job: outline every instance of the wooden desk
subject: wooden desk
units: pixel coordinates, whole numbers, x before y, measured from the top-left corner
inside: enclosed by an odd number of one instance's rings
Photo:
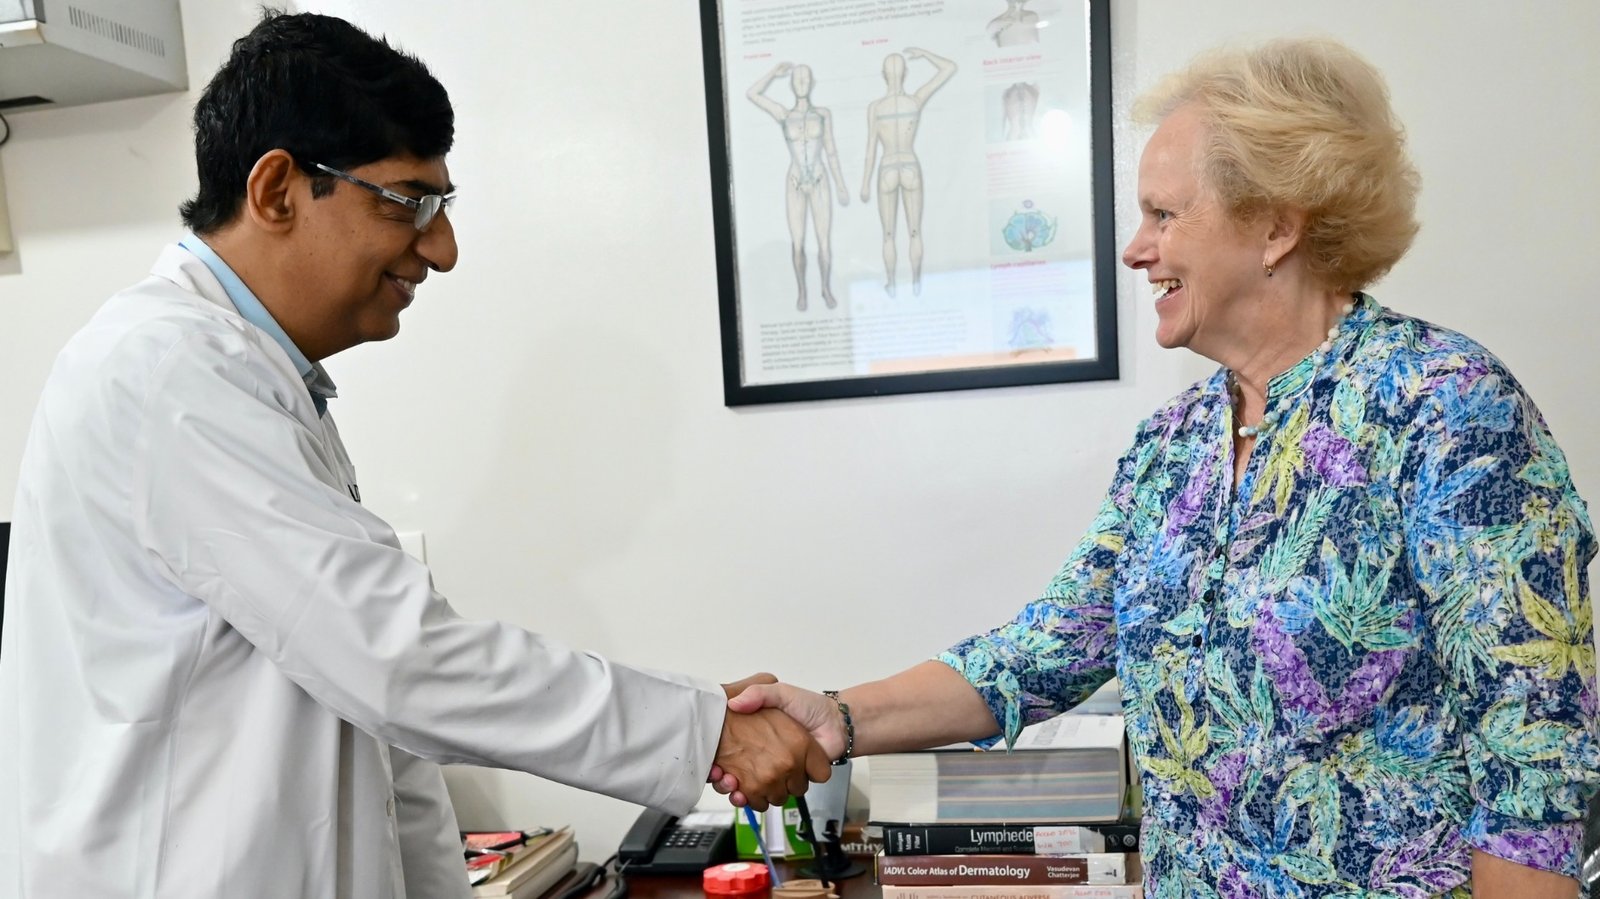
[[[700,899],[704,896],[700,877],[696,875],[657,875],[653,876],[627,875],[627,882],[629,899]],[[833,886],[842,899],[881,899],[881,890],[873,881],[870,872],[838,882]],[[805,866],[806,862],[780,863],[777,867],[785,881],[801,877],[797,870]]]

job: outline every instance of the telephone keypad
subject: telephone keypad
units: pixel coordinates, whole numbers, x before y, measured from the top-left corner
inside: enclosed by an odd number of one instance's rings
[[[698,829],[678,828],[669,834],[663,844],[666,847],[691,849],[711,846],[720,832],[712,829]]]

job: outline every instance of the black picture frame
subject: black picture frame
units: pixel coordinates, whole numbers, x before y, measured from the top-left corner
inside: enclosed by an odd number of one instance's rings
[[[778,383],[750,383],[744,372],[746,352],[742,345],[738,223],[735,214],[736,173],[732,169],[730,141],[730,95],[743,104],[745,97],[729,93],[722,0],[701,0],[702,38],[719,305],[725,406],[732,406],[1114,379],[1119,377],[1116,312],[1116,251],[1114,223],[1110,0],[1055,0],[1055,8],[1082,6],[1085,17],[1090,147],[1089,151],[1093,325],[1093,357],[1066,361],[1015,362],[990,366],[804,379]]]
[[[5,587],[9,548],[9,543],[11,526],[9,522],[0,522],[0,633],[3,633],[5,604]]]

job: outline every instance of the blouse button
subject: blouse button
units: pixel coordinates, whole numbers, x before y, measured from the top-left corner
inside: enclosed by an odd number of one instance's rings
[[[1200,649],[1203,643],[1203,639],[1201,635],[1197,634],[1193,637],[1192,644],[1195,649]]]

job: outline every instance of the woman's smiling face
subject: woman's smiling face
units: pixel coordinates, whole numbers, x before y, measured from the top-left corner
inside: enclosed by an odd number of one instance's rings
[[[1202,156],[1206,143],[1206,127],[1195,108],[1183,107],[1170,114],[1153,134],[1142,155],[1139,172],[1140,226],[1123,253],[1124,265],[1147,272],[1154,294],[1158,318],[1156,340],[1164,348],[1185,347],[1215,360],[1225,354],[1239,332],[1233,319],[1241,299],[1259,289],[1265,276],[1262,266],[1265,239],[1235,220],[1202,178]]]

